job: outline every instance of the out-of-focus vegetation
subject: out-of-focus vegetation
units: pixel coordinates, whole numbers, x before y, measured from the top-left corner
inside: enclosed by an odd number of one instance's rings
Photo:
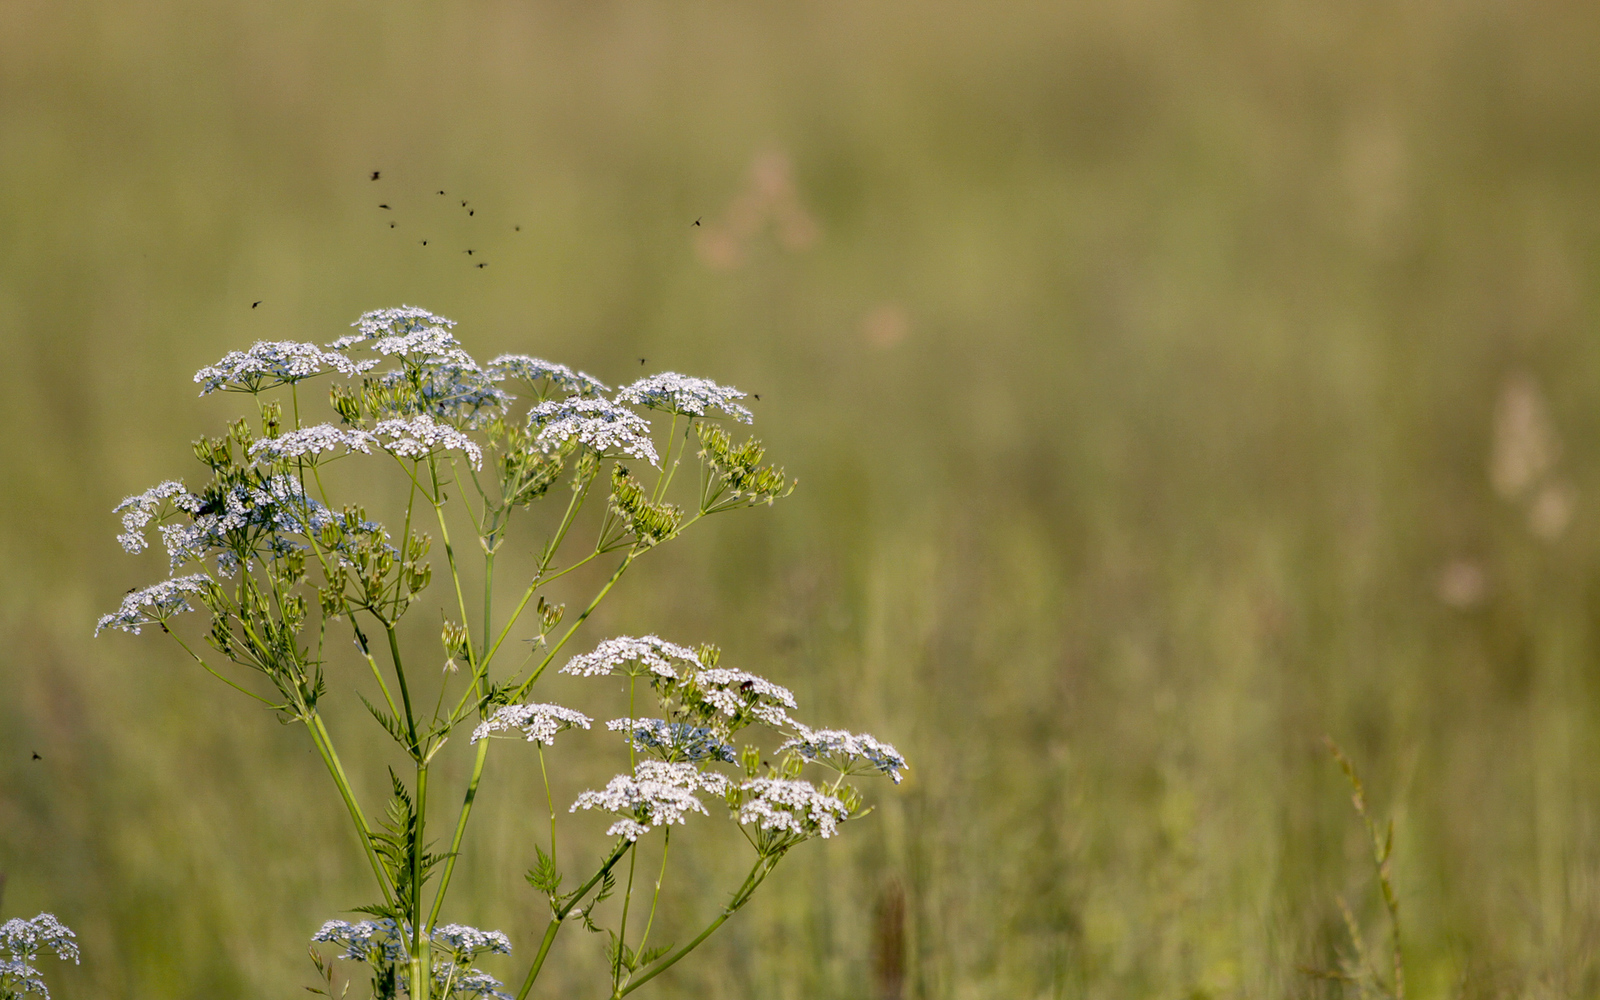
[[[61,997],[288,997],[313,980],[303,945],[322,920],[361,899],[360,859],[303,733],[276,725],[154,639],[90,638],[93,618],[163,567],[121,554],[109,509],[124,495],[192,467],[186,442],[232,415],[228,401],[194,399],[193,370],[258,338],[331,339],[364,309],[410,301],[455,318],[475,354],[528,350],[616,381],[671,367],[759,392],[757,430],[802,486],[786,506],[729,518],[639,568],[586,638],[637,628],[720,645],[824,714],[896,741],[916,770],[854,837],[808,849],[701,954],[647,987],[664,998],[1332,996],[1336,988],[1298,970],[1338,966],[1344,897],[1375,940],[1383,925],[1366,840],[1320,737],[1335,736],[1362,768],[1375,814],[1396,816],[1395,865],[1412,997],[1594,994],[1600,919],[1600,341],[1594,334],[1600,227],[1600,12],[1593,4],[1245,2],[931,3],[103,3],[9,0],[0,7],[0,742],[0,861],[10,916],[50,908],[80,933],[85,964],[49,971]],[[540,915],[528,887],[487,878],[530,861],[539,805],[530,773],[496,762],[456,919],[505,929],[528,950]],[[550,997],[602,958],[582,935],[563,941]]]

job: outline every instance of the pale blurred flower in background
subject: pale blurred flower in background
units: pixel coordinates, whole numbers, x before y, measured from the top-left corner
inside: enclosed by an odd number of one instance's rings
[[[753,159],[745,188],[730,202],[720,219],[703,223],[695,248],[702,261],[716,270],[733,270],[742,265],[750,242],[770,222],[774,227],[777,241],[786,251],[799,252],[815,244],[820,236],[820,228],[799,198],[789,157],[781,152],[768,152]]]

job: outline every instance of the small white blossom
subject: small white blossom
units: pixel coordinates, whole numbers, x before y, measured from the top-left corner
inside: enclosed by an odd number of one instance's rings
[[[425,414],[405,418],[397,418],[381,421],[374,427],[374,433],[379,440],[379,446],[397,456],[416,458],[426,457],[439,447],[465,452],[475,469],[482,467],[482,449],[464,433]]]
[[[447,331],[456,325],[455,321],[435,315],[425,309],[402,305],[401,307],[376,310],[365,313],[352,324],[359,332],[340,338],[327,346],[333,349],[342,350],[367,340],[406,334],[415,331],[430,328],[442,328]]]
[[[501,982],[491,975],[479,969],[469,968],[463,971],[461,967],[452,962],[439,962],[434,965],[435,996],[448,1000],[513,1000],[512,995],[503,991]],[[407,977],[401,976],[402,983],[408,986]],[[448,985],[448,998],[445,992]]]
[[[779,747],[779,752],[792,751],[807,759],[822,763],[844,773],[861,773],[857,761],[866,761],[869,770],[876,770],[886,774],[897,784],[902,780],[901,770],[908,768],[905,758],[891,745],[866,734],[853,734],[843,730],[816,730],[800,725],[798,737],[789,739]]]
[[[469,962],[478,955],[484,953],[510,954],[512,949],[508,937],[500,931],[484,931],[468,926],[453,923],[435,928],[429,939],[436,945],[443,945],[461,961]]]
[[[250,456],[254,461],[273,460],[310,456],[314,458],[324,452],[343,447],[347,454],[355,450],[369,455],[371,446],[377,443],[373,435],[363,430],[342,428],[330,423],[325,423],[286,432],[275,438],[263,438],[254,442],[249,449]]]
[[[702,700],[730,718],[735,718],[746,713],[770,725],[782,727],[794,724],[783,710],[797,708],[793,694],[787,689],[761,677],[741,670],[725,668],[715,668],[696,672],[690,679]]]
[[[49,1000],[50,993],[38,970],[30,964],[38,959],[41,951],[48,949],[59,959],[79,963],[79,951],[74,932],[59,922],[53,914],[41,913],[30,920],[14,918],[0,925],[0,948],[10,953],[10,959],[0,958],[0,996],[19,998],[31,994],[37,994]]]
[[[737,819],[741,825],[753,823],[763,831],[777,831],[803,836],[815,835],[827,839],[835,833],[840,822],[848,818],[849,811],[840,799],[820,792],[807,781],[766,778],[748,780],[737,787],[741,796]]]
[[[642,667],[644,671],[668,680],[678,680],[678,675],[669,660],[678,660],[700,668],[701,663],[693,650],[663,640],[653,635],[648,635],[641,638],[623,636],[603,641],[592,652],[573,657],[559,672],[584,677],[590,677],[618,672],[628,674],[636,671],[617,669],[626,666]]]
[[[142,626],[162,623],[176,614],[194,610],[186,596],[202,594],[215,584],[203,573],[166,580],[144,589],[131,592],[124,597],[118,611],[103,616],[98,620],[95,635],[109,628],[139,634]]]
[[[340,944],[346,948],[340,958],[365,962],[377,961],[391,963],[405,962],[408,955],[404,938],[409,935],[409,927],[402,929],[392,918],[382,918],[375,921],[364,920],[353,924],[342,920],[328,920],[313,937],[313,941]]]
[[[448,330],[438,327],[425,327],[405,333],[378,337],[369,345],[371,350],[382,355],[421,355],[428,356],[439,355],[459,346],[459,342]]]
[[[617,396],[617,401],[690,416],[704,416],[708,407],[714,407],[744,423],[751,423],[753,419],[751,411],[732,400],[746,397],[746,393],[731,387],[721,386],[709,380],[668,372],[642,378],[621,390]]]
[[[580,794],[569,811],[597,809],[629,818],[649,828],[684,822],[687,812],[696,811],[706,815],[706,809],[693,792],[703,790],[716,794],[725,794],[728,785],[727,778],[714,772],[702,772],[691,764],[644,760],[637,764],[633,775],[617,775],[600,791],[586,791]]]
[[[139,494],[127,497],[113,509],[113,513],[121,514],[124,533],[118,536],[118,541],[128,553],[139,553],[149,546],[143,531],[157,515],[165,501],[171,500],[173,507],[193,513],[197,512],[202,504],[200,498],[188,492],[181,481],[165,481]]]
[[[623,718],[607,721],[607,728],[612,731],[626,732],[636,750],[658,752],[666,761],[681,762],[695,762],[713,759],[731,763],[736,759],[734,749],[722,741],[712,729],[681,722],[672,722],[657,718],[635,719]]]
[[[620,819],[605,831],[607,836],[620,837],[625,837],[630,841],[637,841],[640,837],[649,832],[650,827],[630,819]]]
[[[538,446],[549,451],[573,439],[601,453],[615,451],[648,461],[652,466],[660,464],[650,436],[650,423],[627,408],[598,396],[573,396],[562,400],[551,400],[538,404],[529,411],[530,426],[540,428],[535,440]]]
[[[228,352],[217,364],[203,368],[196,373],[194,381],[202,386],[202,396],[221,389],[226,390],[255,392],[279,385],[294,383],[332,369],[351,377],[371,368],[376,362],[355,362],[341,354],[324,350],[313,344],[291,341],[259,341],[247,351]]]
[[[556,734],[573,727],[590,729],[592,720],[580,712],[552,704],[519,704],[502,707],[475,729],[471,738],[473,744],[498,732],[521,731],[528,741],[550,746]]]
[[[220,509],[197,515],[189,525],[162,525],[160,532],[173,567],[204,558],[213,551],[224,550],[223,570],[228,571],[237,566],[241,551],[251,550],[260,534],[270,535],[271,550],[279,555],[293,547],[284,535],[306,535],[340,519],[324,505],[307,495],[300,481],[294,476],[280,474],[259,479],[252,485],[234,485],[220,499]]]
[[[496,380],[518,379],[536,384],[545,379],[566,391],[585,395],[609,391],[609,387],[585,373],[576,371],[567,366],[520,354],[503,354],[491,360],[488,369],[490,376]]]

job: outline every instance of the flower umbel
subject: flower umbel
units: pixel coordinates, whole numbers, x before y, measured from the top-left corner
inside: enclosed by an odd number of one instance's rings
[[[195,574],[166,580],[141,590],[135,590],[126,595],[117,611],[99,618],[95,635],[108,628],[138,634],[144,625],[162,625],[173,615],[195,610],[186,599],[190,595],[205,594],[215,584],[205,574]]]
[[[752,411],[732,400],[744,398],[747,394],[732,387],[722,386],[709,380],[682,375],[672,371],[642,378],[618,392],[616,400],[667,412],[698,417],[704,416],[708,408],[715,408],[743,423],[752,423]]]
[[[476,743],[497,733],[515,730],[522,733],[527,741],[549,746],[558,733],[574,727],[589,729],[593,720],[581,713],[555,704],[520,704],[502,707],[475,729],[470,742]]]

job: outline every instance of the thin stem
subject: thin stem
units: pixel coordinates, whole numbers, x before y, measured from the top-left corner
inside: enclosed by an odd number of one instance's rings
[[[651,906],[647,922],[636,951],[636,955],[643,953],[655,916],[664,879],[670,846],[671,826],[665,828],[663,852],[661,864],[655,884]]]
[[[556,864],[557,859],[556,814],[541,744],[536,744],[550,815],[551,845],[550,855],[552,866]]]
[[[416,837],[410,846],[411,864],[413,945],[411,954],[413,967],[411,993],[414,1000],[428,1000],[431,985],[431,961],[422,917],[423,901],[423,854],[425,842],[425,820],[427,800],[428,765],[418,762],[416,770],[417,795],[416,810]]]
[[[428,922],[430,932],[437,921],[453,872],[486,761],[489,740],[484,738],[479,743],[473,771],[466,792],[448,856]]]
[[[457,596],[462,625],[465,630],[469,658],[476,669],[479,661],[468,625],[468,614],[458,570],[455,562],[447,525],[443,512],[442,491],[438,480],[436,463],[430,455],[429,467],[433,485],[432,503],[435,510],[455,591]]]
[[[199,656],[175,633],[162,624],[162,628],[183,648],[185,652],[207,671],[220,680],[239,691],[260,702],[270,708],[277,709],[282,707],[247,689],[223,675],[209,665],[204,659]]]
[[[515,1000],[525,1000],[542,967],[555,937],[563,922],[573,909],[614,866],[623,854],[635,846],[633,842],[622,837],[602,866],[575,892],[570,896],[565,904],[556,909],[554,916],[545,933],[539,950],[521,988],[517,994]]]
[[[380,621],[384,626],[394,666],[401,692],[411,744],[410,751],[414,756],[421,754],[421,748],[397,637],[393,625],[380,618]]]
[[[540,665],[518,689],[511,700],[518,701],[522,699],[561,649],[608,593],[636,556],[636,552],[630,551],[594,598],[560,640],[553,646]]]
[[[544,574],[553,560],[585,499],[593,480],[592,477],[582,490],[574,489],[561,522],[542,555],[539,567],[508,621],[485,657],[485,663],[490,661],[539,587],[548,582],[544,578]]]
[[[358,835],[387,904],[393,906],[395,899],[387,877],[373,847],[370,829],[361,810],[320,715],[312,710],[304,720],[316,747],[335,782],[357,829]]]
[[[694,939],[650,969],[645,975],[629,983],[615,993],[616,999],[624,996],[643,985],[673,965],[698,946],[742,907],[776,864],[778,859],[765,857],[760,858],[730,902],[716,918]]]

